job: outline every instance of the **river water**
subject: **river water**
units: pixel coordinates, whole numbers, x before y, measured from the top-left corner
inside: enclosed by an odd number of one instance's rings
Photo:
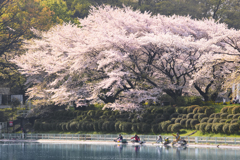
[[[134,145],[130,144],[126,145],[103,145],[81,144],[52,144],[30,143],[0,143],[0,160],[240,160],[240,150],[215,148],[173,148],[171,147],[167,148],[160,146]]]

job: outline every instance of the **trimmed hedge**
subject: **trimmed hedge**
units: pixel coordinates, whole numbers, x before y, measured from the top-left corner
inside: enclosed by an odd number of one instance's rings
[[[207,125],[206,121],[205,123],[200,123],[200,125],[199,130],[201,130],[204,134],[205,130],[205,129]]]
[[[221,119],[219,118],[214,118],[212,123],[219,123]]]
[[[187,119],[185,123],[185,127],[189,129],[191,128],[191,120],[194,120],[192,119]]]
[[[221,118],[220,123],[225,123],[226,121],[226,119],[222,119]]]
[[[195,125],[199,123],[200,122],[196,119],[192,119],[190,122],[191,128],[194,129],[195,129]]]
[[[232,123],[234,124],[230,124],[229,129],[229,133],[233,134],[234,133],[238,132],[239,128],[239,127],[238,123]]]
[[[222,113],[220,116],[221,119],[227,119],[228,114],[226,113]]]
[[[227,123],[231,123],[231,121],[232,120],[228,119],[224,122]]]
[[[214,117],[215,118],[220,118],[221,113],[216,113]]]
[[[223,113],[228,113],[228,106],[224,107],[223,107],[220,112]]]
[[[180,123],[175,123],[177,124],[173,124],[171,130],[173,132],[179,132],[182,127]]]
[[[188,115],[187,113],[187,119],[193,118],[194,114],[193,113],[189,113]]]
[[[209,117],[210,118],[214,118],[216,113],[212,113]]]
[[[186,127],[186,120],[188,119],[183,119],[180,121],[180,125],[183,127]]]
[[[177,123],[181,123],[179,122],[183,119],[181,118],[176,118],[174,123],[176,124]]]
[[[232,114],[235,114],[240,113],[240,106],[235,106],[232,110]]]
[[[174,113],[170,115],[170,119],[175,118],[177,118],[179,114],[180,113]]]
[[[223,128],[222,129],[224,133],[228,134],[229,132],[229,128],[230,124],[224,124]]]
[[[208,123],[212,123],[214,119],[215,118],[209,118],[207,122]]]
[[[161,122],[161,127],[164,132],[168,132],[167,131],[168,126],[171,124],[171,121],[163,121],[165,122]]]
[[[227,119],[232,119],[233,118],[233,114],[229,114],[227,117]]]
[[[193,115],[193,119],[198,119],[199,114],[197,113]]]
[[[233,123],[237,123],[238,119],[233,119],[233,121],[232,119],[230,123],[232,124]]]
[[[201,107],[197,105],[191,105],[193,106],[189,106],[187,110],[187,113],[192,113],[193,111],[196,107]]]
[[[203,118],[207,117],[207,115],[203,113],[199,113],[198,115],[198,119],[200,122]]]
[[[237,114],[233,115],[232,119],[238,119],[240,116],[240,114]]]
[[[209,118],[207,117],[205,117],[201,119],[200,123],[202,123],[207,122]]]
[[[213,124],[212,123],[208,123],[205,128],[205,132],[209,132],[208,133],[212,131],[212,126]]]
[[[219,123],[215,125],[215,132],[218,133],[222,133],[223,131],[223,129],[224,123]]]
[[[172,126],[175,124],[170,124],[167,128],[167,132],[172,132]]]
[[[139,132],[138,127],[137,129],[137,124],[135,123],[136,124],[132,124],[131,130],[136,133]],[[159,131],[158,127],[154,127],[158,124],[154,124],[152,127],[152,132],[156,133],[159,132]]]

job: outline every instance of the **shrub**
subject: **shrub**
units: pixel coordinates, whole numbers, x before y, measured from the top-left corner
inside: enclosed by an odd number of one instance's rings
[[[219,118],[214,118],[212,123],[219,123],[221,119]]]
[[[223,132],[227,134],[228,132],[229,134],[229,126],[231,125],[227,124],[224,124],[223,129],[222,127]]]
[[[222,119],[218,122],[223,123],[227,122],[226,121],[226,119]]]
[[[223,131],[223,129],[224,123],[219,123],[215,125],[215,132],[220,133],[224,132]]]
[[[232,119],[233,118],[233,114],[229,114],[227,117],[227,119]]]
[[[38,122],[35,122],[33,127],[35,131],[36,129],[36,131],[40,130],[40,124],[42,123]]]
[[[144,133],[148,133],[151,129],[151,125],[150,125],[146,123],[145,123],[141,125],[143,126],[142,127],[141,131]]]
[[[204,118],[208,116],[204,113],[199,113],[198,116],[198,120],[200,121]]]
[[[70,130],[72,131],[76,131],[77,130],[77,126],[78,122],[74,121],[75,122],[71,122],[70,125]]]
[[[193,115],[193,119],[198,119],[199,114],[198,113]]]
[[[187,110],[187,113],[192,113],[195,108],[200,106],[196,105],[191,105],[193,106],[189,106]]]
[[[141,131],[142,127],[142,123],[137,123],[137,127],[138,131]]]
[[[231,120],[230,124],[231,123],[237,123],[238,119],[235,119]]]
[[[179,122],[183,119],[179,118],[176,118],[174,123],[181,123]]]
[[[200,126],[200,124],[196,124],[195,127],[196,130],[199,130]]]
[[[224,107],[223,107],[220,112],[223,113],[228,113],[228,106]]]
[[[131,130],[134,132],[138,132],[137,125],[135,122],[134,124],[132,124]],[[154,131],[154,133],[155,133],[155,132]]]
[[[177,124],[173,124],[171,130],[173,132],[179,132],[182,127],[180,123],[175,123]]]
[[[212,131],[212,123],[208,123],[205,128],[205,132],[209,132],[208,133]]]
[[[171,121],[172,124],[175,122],[176,118],[172,118]]]
[[[216,123],[213,123],[212,126],[211,131],[215,133],[215,129]]]
[[[200,122],[196,119],[192,119],[190,122],[191,128],[194,129],[195,129],[195,125],[199,123]]]
[[[205,117],[201,119],[200,123],[203,123],[208,121],[208,117]]]
[[[93,131],[94,130],[93,125],[93,123],[92,122],[88,122],[86,126],[88,132],[89,131]]]
[[[170,115],[170,118],[177,118],[179,114],[180,113],[174,113]]]
[[[227,123],[231,123],[231,121],[232,120],[228,119],[224,122]]]
[[[216,113],[214,117],[216,120],[216,118],[220,118],[221,113]]]
[[[173,124],[170,124],[167,128],[167,132],[172,132],[172,129],[171,131]]]
[[[203,112],[208,116],[209,116],[213,113],[215,112],[215,108],[211,107],[206,107],[205,111]]]
[[[157,133],[159,132],[159,125],[157,124],[153,124],[151,127],[151,131],[156,134]],[[132,126],[132,131],[134,132],[138,132],[133,130],[134,123]],[[137,124],[136,127],[137,129]]]
[[[94,131],[99,131],[98,128],[98,122],[96,120],[93,124],[93,127]]]
[[[232,110],[232,114],[235,114],[240,113],[240,106],[235,106]]]
[[[187,112],[188,108],[186,107],[185,106],[182,110],[183,115],[184,114],[185,114],[189,113]]]
[[[230,124],[229,128],[229,132],[232,134],[238,132],[239,128],[239,125],[236,123],[232,123],[234,124]]]
[[[228,109],[228,114],[232,114],[232,109],[235,107],[233,106],[229,106]]]
[[[151,113],[155,114],[156,113],[162,114],[163,113],[163,109],[161,108],[155,108],[151,110]]]
[[[119,126],[121,122],[119,121],[116,122],[114,128],[115,126],[115,131],[120,132],[121,130],[119,127]]]
[[[120,131],[126,132],[130,132],[131,130],[132,124],[128,122],[124,122],[120,123],[119,128],[122,130]]]
[[[194,120],[192,119],[187,119],[185,123],[185,127],[187,128],[191,128],[191,122],[190,124],[191,120]]]
[[[212,113],[209,117],[210,118],[214,118],[216,113]]]
[[[205,128],[207,125],[207,123],[205,121],[204,123],[200,123],[200,125],[199,130],[200,130],[204,133],[205,132]]]
[[[220,116],[221,119],[227,119],[228,114],[226,113],[222,113]]]
[[[183,114],[182,117],[183,118],[187,118],[187,114]]]
[[[170,114],[170,115],[174,113],[175,112],[175,108],[173,107],[167,107],[165,108],[164,109],[164,114],[167,113],[165,114]]]
[[[187,113],[187,119],[193,118],[194,114],[193,113],[189,113],[188,115]]]
[[[177,107],[176,110],[177,113],[182,114],[183,112],[183,108],[181,107]]]
[[[208,123],[213,123],[214,118],[209,118],[207,122]]]
[[[186,120],[188,119],[183,119],[180,121],[180,125],[183,127],[187,126],[186,125]]]
[[[105,121],[102,120],[98,121],[98,130],[101,131],[102,131],[102,126],[104,122]],[[119,131],[120,131],[120,129],[118,130]],[[116,130],[116,131],[117,131],[117,130]]]
[[[167,132],[167,128],[171,123],[171,121],[163,121],[165,122],[161,122],[161,127],[164,132]]]
[[[234,114],[232,118],[234,119],[238,119],[239,116],[240,118],[240,114],[235,114],[235,116]]]
[[[198,109],[201,107],[197,107],[193,109],[193,113],[195,114],[198,113]]]

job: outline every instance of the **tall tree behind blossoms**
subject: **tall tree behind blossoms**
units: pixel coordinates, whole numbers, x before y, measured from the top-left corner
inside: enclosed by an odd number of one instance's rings
[[[1,86],[9,87],[16,94],[24,94],[24,77],[19,73],[15,64],[9,62],[9,60],[13,55],[20,54],[22,50],[21,46],[24,38],[28,38],[32,37],[32,33],[30,29],[33,27],[42,30],[47,30],[54,24],[52,21],[52,13],[49,8],[40,5],[37,1],[29,0],[3,0],[0,4],[0,69],[0,80]]]
[[[21,72],[27,76],[27,83],[29,86],[28,93],[30,97],[40,104],[52,103],[59,104],[67,104],[74,101],[77,106],[80,106],[87,102],[100,100],[106,104],[106,107],[112,107],[116,109],[128,109],[139,108],[142,102],[148,99],[155,99],[160,93],[164,92],[171,96],[175,100],[182,95],[183,91],[188,89],[190,81],[197,72],[201,69],[203,65],[214,60],[223,58],[222,54],[215,54],[221,47],[225,43],[215,43],[218,38],[228,33],[227,25],[215,23],[214,20],[194,20],[189,17],[177,16],[166,17],[161,15],[151,16],[151,13],[142,13],[127,7],[120,8],[107,6],[101,6],[96,8],[92,7],[88,17],[80,20],[82,28],[70,24],[60,25],[53,28],[47,32],[42,32],[42,39],[34,39],[25,47],[29,50],[25,54],[12,60],[21,68]]]

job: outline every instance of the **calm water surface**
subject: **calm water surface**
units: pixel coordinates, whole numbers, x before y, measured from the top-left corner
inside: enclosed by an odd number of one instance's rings
[[[205,148],[168,148],[157,146],[144,146],[122,145],[100,145],[78,144],[50,144],[28,143],[11,143],[7,144],[0,144],[0,160],[113,160],[117,159],[121,160],[240,160],[240,150],[213,148],[215,149]]]

